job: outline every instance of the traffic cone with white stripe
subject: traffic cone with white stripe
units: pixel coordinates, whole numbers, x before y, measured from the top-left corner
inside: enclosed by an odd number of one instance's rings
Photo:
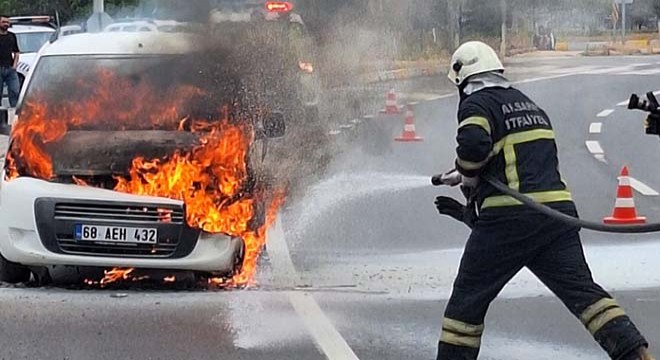
[[[617,197],[614,211],[612,216],[604,219],[605,224],[627,225],[634,224],[646,224],[646,217],[638,216],[636,210],[634,201],[633,190],[630,179],[628,167],[624,166],[621,172],[617,193]]]
[[[424,141],[422,137],[417,136],[416,131],[415,121],[413,109],[412,105],[408,105],[405,118],[405,123],[403,132],[400,137],[395,138],[395,141],[400,142],[419,142]]]
[[[398,106],[397,101],[397,96],[396,92],[393,87],[387,94],[386,97],[386,105],[384,110],[380,110],[382,114],[393,115],[397,115],[402,113],[402,109]]]

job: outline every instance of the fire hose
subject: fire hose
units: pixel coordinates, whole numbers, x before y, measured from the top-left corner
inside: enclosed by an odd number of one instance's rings
[[[640,225],[613,225],[584,220],[568,215],[536,201],[525,195],[507,186],[492,176],[482,175],[482,179],[484,180],[496,189],[504,194],[512,197],[524,205],[531,209],[572,226],[600,232],[622,234],[636,234],[655,233],[660,232],[660,223],[655,223]],[[431,180],[435,185],[439,185],[439,175]]]
[[[660,232],[660,223],[655,223],[640,225],[611,225],[579,219],[563,213],[550,207],[537,202],[530,198],[512,189],[493,177],[488,176],[481,177],[492,186],[499,191],[514,198],[530,208],[541,213],[570,225],[595,231],[608,233],[627,234],[639,234]]]

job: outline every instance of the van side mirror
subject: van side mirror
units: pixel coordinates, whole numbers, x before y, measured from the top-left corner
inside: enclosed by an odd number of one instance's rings
[[[263,127],[263,133],[266,138],[279,138],[284,136],[286,131],[286,127],[284,114],[280,112],[272,112],[269,117],[263,119],[262,123]]]

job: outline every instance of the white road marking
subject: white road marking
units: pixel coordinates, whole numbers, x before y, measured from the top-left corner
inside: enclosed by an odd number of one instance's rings
[[[660,193],[653,189],[651,187],[636,179],[631,177],[629,177],[632,186],[634,190],[635,190],[641,194],[647,196],[660,196]]]
[[[604,154],[594,154],[595,159],[603,163],[607,164],[607,161]]]
[[[527,79],[514,82],[514,84],[523,84],[537,82],[541,81],[557,79],[575,75],[579,74],[577,73],[572,72],[570,73],[561,74],[557,75],[554,75],[542,77]]]
[[[602,126],[603,124],[599,122],[595,122],[590,124],[589,132],[592,134],[600,134],[602,131]]]
[[[616,75],[635,75],[640,76],[647,75],[655,75],[660,74],[660,69],[645,69],[647,70],[642,70],[626,72],[619,73]]]
[[[591,75],[611,74],[613,73],[624,72],[633,71],[635,67],[636,66],[627,65],[629,66],[624,66],[608,68],[584,72],[584,74]]]
[[[605,110],[604,110],[598,114],[597,113],[597,117],[607,117],[612,114],[615,110],[611,109],[607,109]]]
[[[586,145],[590,153],[595,154],[604,154],[604,152],[599,142],[597,141],[586,141]]]
[[[336,329],[310,293],[293,291],[287,291],[286,294],[291,304],[318,346],[319,350],[330,360],[359,360],[346,341]],[[295,287],[301,279],[295,269],[285,237],[279,216],[274,225],[269,229],[268,238],[268,252],[270,256],[276,283],[284,286]]]
[[[297,286],[301,280],[300,276],[296,271],[292,260],[288,246],[285,240],[284,232],[279,217],[268,231],[267,244],[267,251],[270,258],[273,271],[273,275],[276,286],[289,288]]]
[[[438,95],[430,95],[425,99],[424,99],[421,101],[428,102],[435,101],[453,97],[457,95],[453,93],[448,93],[450,94]]]
[[[550,72],[559,74],[560,73],[567,73],[578,74],[592,71],[600,69],[602,67],[594,66],[577,66],[579,67],[567,68],[562,68],[551,70],[553,71]]]
[[[329,360],[360,360],[335,328],[314,299],[311,294],[302,292],[288,292],[289,299],[292,305],[303,321],[308,330],[315,340],[317,344]]]

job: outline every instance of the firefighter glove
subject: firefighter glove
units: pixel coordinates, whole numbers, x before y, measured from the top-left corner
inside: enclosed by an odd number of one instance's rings
[[[465,206],[456,200],[452,198],[443,196],[438,196],[435,201],[436,208],[441,215],[446,215],[451,217],[461,222],[464,222]]]
[[[660,135],[660,114],[650,114],[647,118],[645,122],[645,126],[646,134],[651,135]]]

